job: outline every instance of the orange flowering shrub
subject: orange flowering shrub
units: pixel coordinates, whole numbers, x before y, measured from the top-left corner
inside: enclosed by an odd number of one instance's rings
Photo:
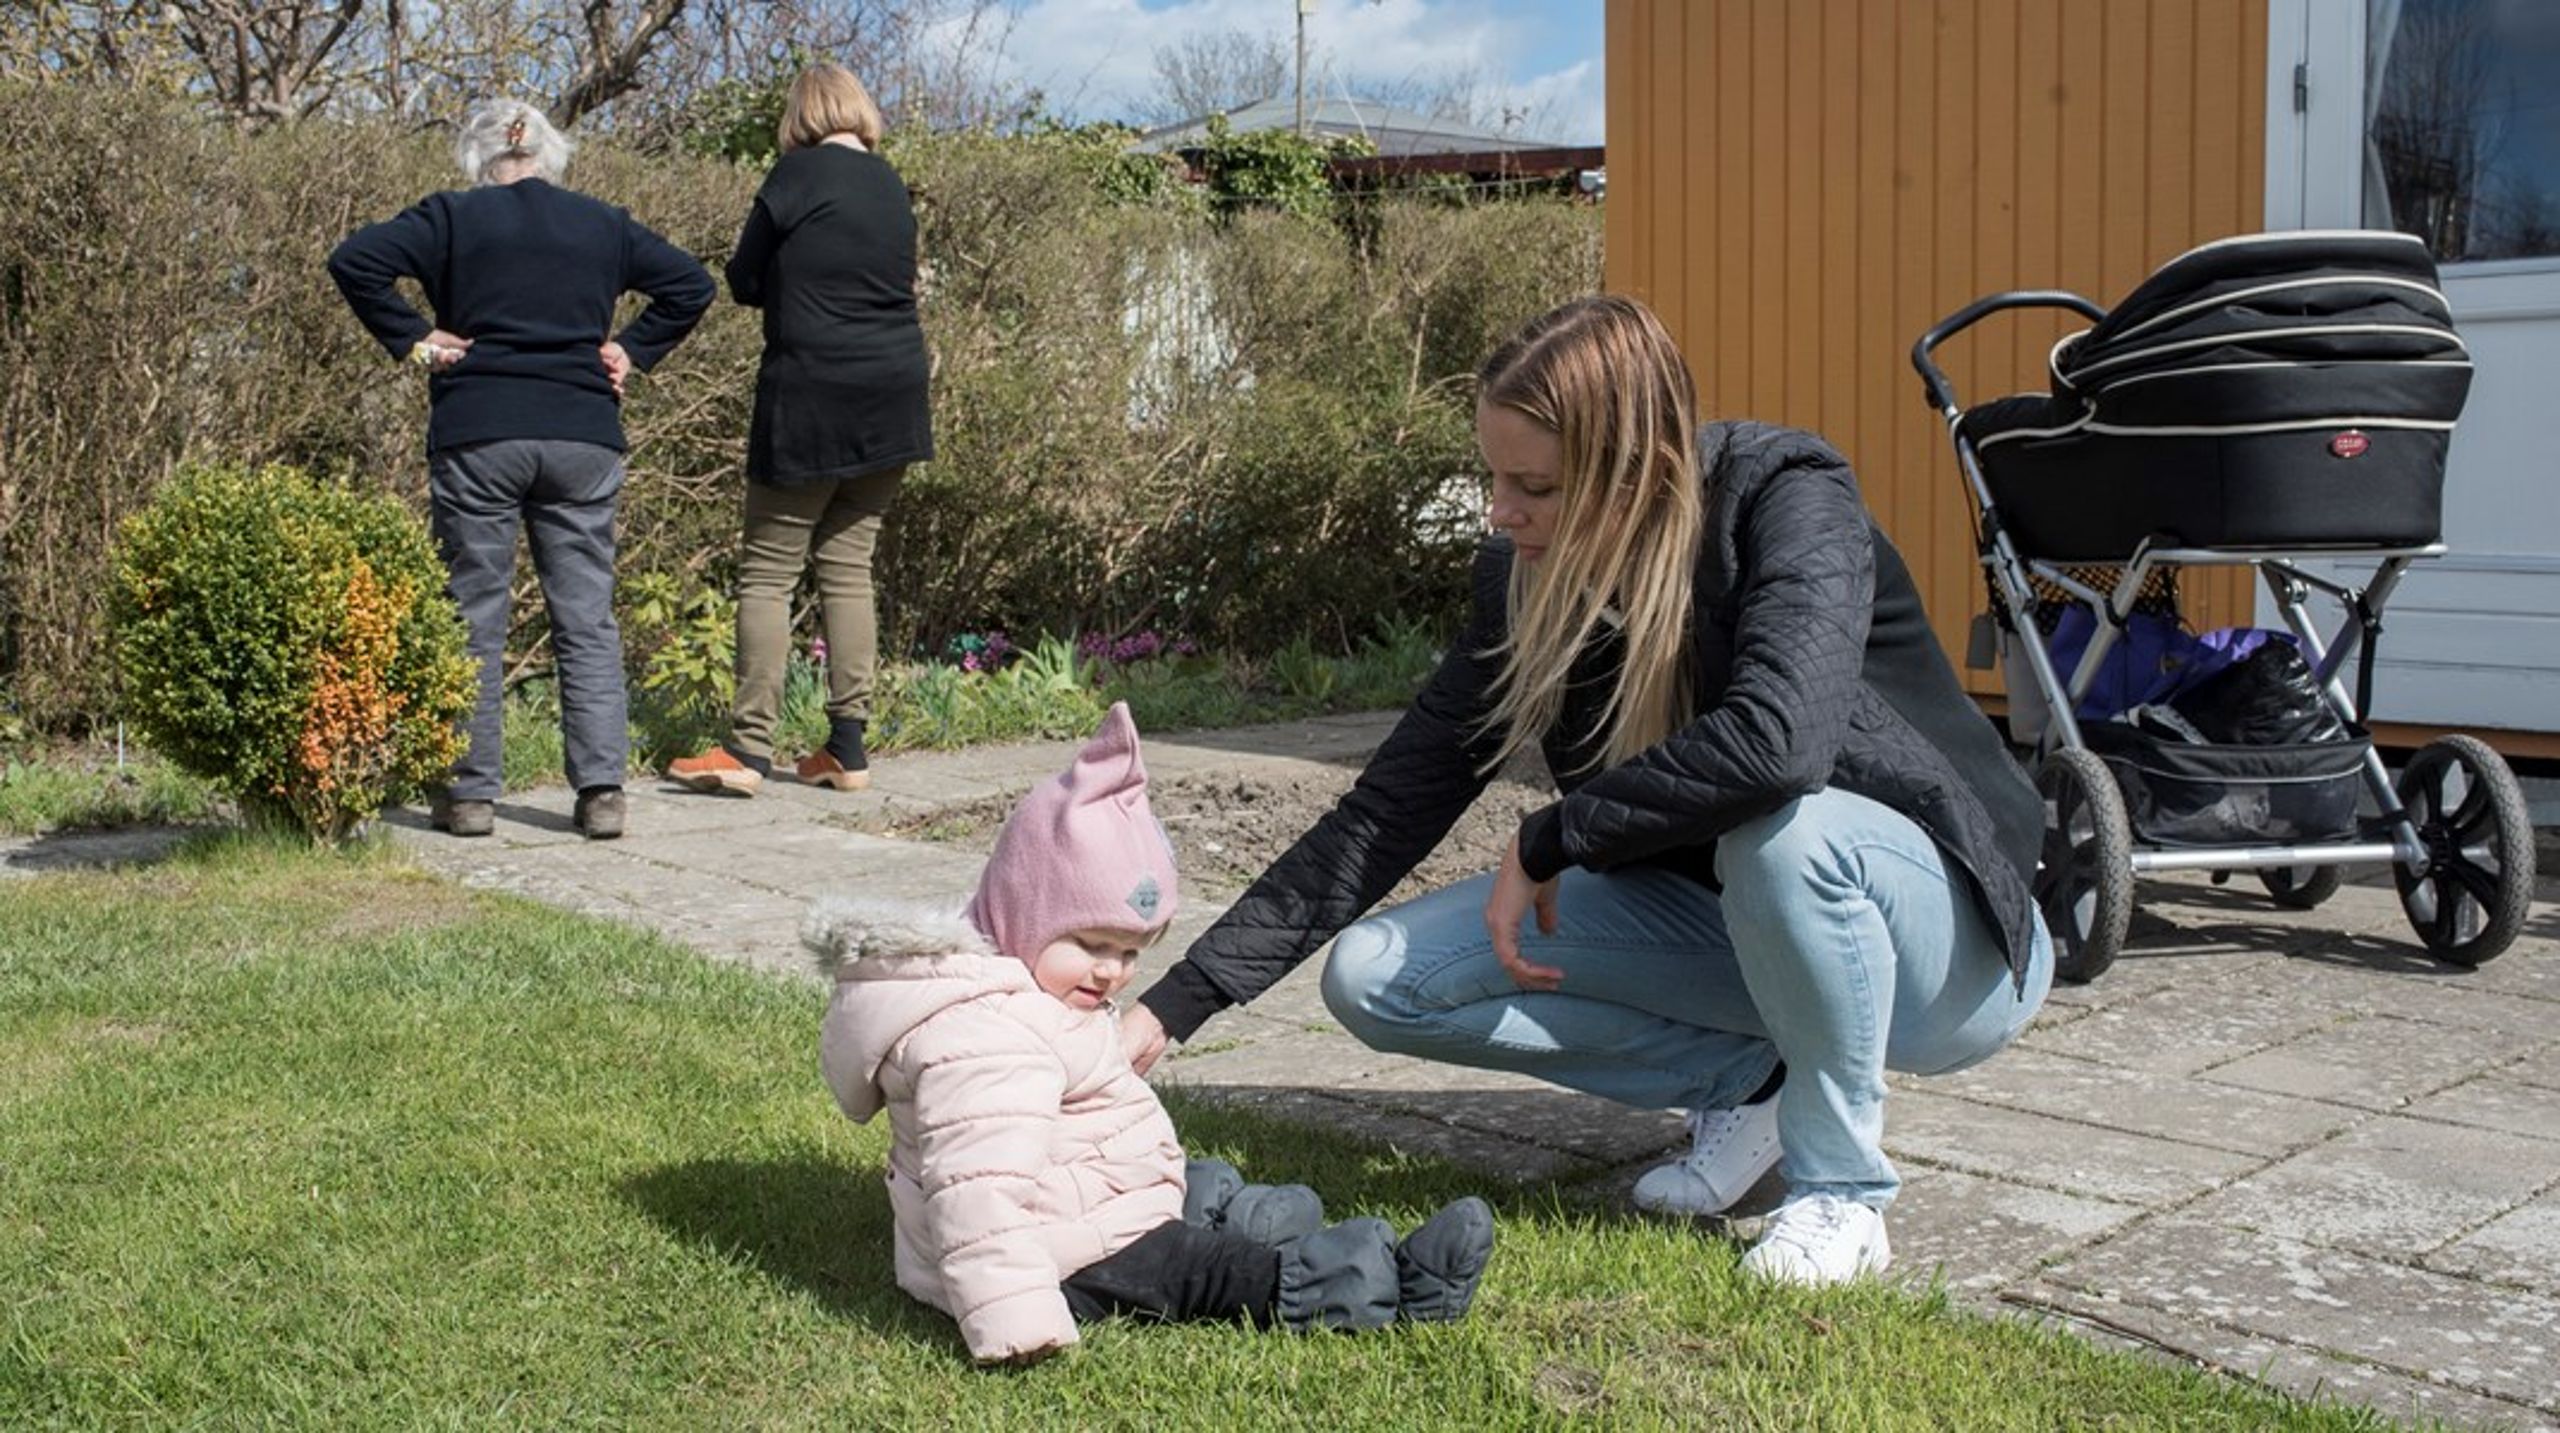
[[[395,501],[277,466],[257,472],[200,469],[180,476],[152,505],[125,522],[115,552],[111,606],[126,716],[155,751],[232,793],[252,816],[289,822],[323,842],[341,842],[384,807],[436,781],[462,750],[460,720],[472,704],[475,680],[458,614],[443,593],[444,571],[421,524]]]

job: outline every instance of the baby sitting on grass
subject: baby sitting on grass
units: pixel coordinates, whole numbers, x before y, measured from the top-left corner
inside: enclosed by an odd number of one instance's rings
[[[802,934],[837,982],[822,1030],[822,1070],[840,1106],[858,1122],[887,1110],[891,1134],[886,1176],[895,1225],[894,1270],[901,1289],[954,1317],[972,1356],[982,1363],[1032,1362],[1078,1342],[1077,1324],[1120,1314],[1163,1320],[1248,1320],[1258,1327],[1372,1329],[1397,1321],[1452,1321],[1464,1315],[1492,1252],[1492,1211],[1473,1196],[1447,1205],[1402,1239],[1375,1217],[1325,1225],[1320,1199],[1305,1186],[1248,1186],[1228,1164],[1186,1160],[1162,1104],[1125,1058],[1113,1004],[1140,955],[1167,931],[1178,899],[1172,850],[1149,807],[1137,733],[1125,704],[1116,704],[1067,771],[1028,794],[1011,814],[964,916],[832,900],[813,907]]]

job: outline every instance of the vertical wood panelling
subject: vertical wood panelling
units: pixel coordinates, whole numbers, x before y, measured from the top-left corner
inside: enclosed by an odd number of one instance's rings
[[[2002,288],[2065,287],[2110,304],[2159,264],[2193,245],[2261,224],[2266,0],[1609,0],[1607,286],[1653,303],[1690,353],[1709,412],[1798,424],[1822,432],[1856,464],[1871,505],[1921,580],[1936,629],[1955,651],[1984,596],[1971,541],[1971,511],[1940,426],[1925,409],[1905,354],[1918,332],[1972,298]],[[2046,351],[2079,321],[2037,316],[1989,322],[1943,355],[1968,402],[2043,385]],[[2247,620],[2246,573],[2194,575],[2189,615],[2202,625]],[[1966,673],[1975,691],[1999,691],[1995,673]]]

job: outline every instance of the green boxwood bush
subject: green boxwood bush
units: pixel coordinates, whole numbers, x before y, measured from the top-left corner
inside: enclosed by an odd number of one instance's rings
[[[382,808],[434,782],[461,752],[460,718],[471,708],[476,686],[461,619],[443,590],[445,574],[422,525],[395,501],[276,466],[256,470],[196,469],[180,473],[153,503],[124,522],[113,553],[109,605],[126,717],[149,745],[173,764],[228,791],[253,819],[287,822],[325,842],[341,841]]]

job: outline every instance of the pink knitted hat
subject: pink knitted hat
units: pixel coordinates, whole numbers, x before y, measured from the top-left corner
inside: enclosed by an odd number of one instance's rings
[[[1116,703],[1066,772],[1029,792],[1015,808],[997,841],[967,914],[973,923],[999,950],[1031,964],[1058,937],[1083,929],[1149,931],[1171,919],[1178,904],[1174,855],[1148,804],[1137,730],[1125,703]]]

